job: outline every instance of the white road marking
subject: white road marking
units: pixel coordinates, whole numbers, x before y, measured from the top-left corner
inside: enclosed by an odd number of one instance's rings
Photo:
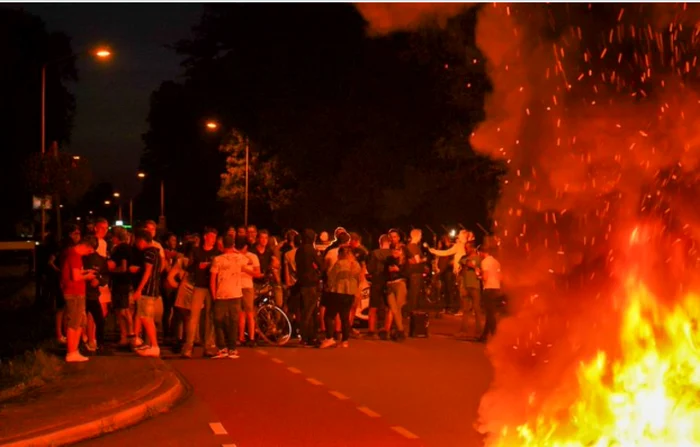
[[[409,439],[418,439],[419,437],[406,429],[400,426],[393,426],[392,429],[393,430],[403,436]]]
[[[275,363],[280,364],[284,363],[283,360],[282,360],[278,358],[271,358],[271,360]]]
[[[348,400],[349,398],[349,397],[337,391],[329,391],[330,394],[337,398],[341,400]]]
[[[210,427],[215,435],[224,435],[228,434],[226,430],[222,424],[217,422],[215,423],[209,423]]]
[[[363,413],[370,417],[375,418],[381,417],[379,416],[381,415],[377,413],[367,407],[363,406],[357,407],[357,409]]]
[[[298,369],[294,367],[288,367],[287,369],[291,372],[295,374],[301,374],[301,370]]]
[[[324,384],[316,379],[312,378],[307,378],[306,380],[310,383],[314,385],[322,385]]]

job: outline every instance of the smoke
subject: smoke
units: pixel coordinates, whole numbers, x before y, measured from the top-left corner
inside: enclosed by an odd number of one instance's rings
[[[479,430],[487,435],[486,445],[525,445],[515,428],[545,415],[569,424],[568,409],[577,395],[577,367],[601,349],[613,357],[619,353],[620,312],[626,305],[623,282],[633,273],[642,278],[657,296],[669,303],[690,287],[697,286],[698,253],[696,241],[700,239],[700,207],[695,206],[700,188],[700,99],[697,62],[700,51],[700,7],[695,5],[609,4],[484,4],[478,9],[476,36],[493,88],[485,102],[485,119],[472,134],[471,146],[479,152],[507,163],[508,170],[494,215],[494,231],[501,245],[498,253],[511,306],[510,316],[501,321],[497,335],[487,347],[496,374],[492,386],[481,402]],[[362,5],[357,5],[375,34],[414,29],[430,22],[443,22],[463,10],[463,5]]]
[[[428,24],[444,25],[448,19],[458,14],[473,5],[469,3],[357,3],[355,6],[369,24],[369,33],[375,35],[381,35],[399,31],[411,31]]]
[[[633,5],[495,5],[485,5],[478,13],[477,44],[487,60],[487,72],[494,87],[485,104],[486,119],[473,134],[470,142],[477,151],[508,162],[509,170],[495,214],[495,231],[501,240],[500,258],[514,313],[499,326],[499,333],[487,348],[495,369],[494,383],[480,405],[481,431],[488,434],[487,445],[522,445],[515,428],[544,414],[557,416],[563,424],[576,392],[576,370],[580,361],[591,359],[598,349],[614,355],[618,350],[619,310],[625,299],[617,294],[626,275],[635,270],[662,298],[672,301],[695,278],[685,248],[697,234],[698,212],[688,205],[696,184],[700,148],[698,95],[696,91],[697,30],[680,23],[694,23],[698,8]],[[630,249],[630,233],[641,224],[641,242],[655,246],[655,251]]]

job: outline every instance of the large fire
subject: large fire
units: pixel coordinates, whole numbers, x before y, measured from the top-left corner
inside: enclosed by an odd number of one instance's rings
[[[624,290],[627,298],[619,339],[620,353],[617,359],[601,350],[592,359],[580,363],[577,373],[578,384],[577,397],[565,414],[535,414],[530,421],[515,428],[503,427],[498,445],[531,447],[638,446],[642,447],[695,446],[700,445],[700,358],[698,326],[700,315],[700,295],[689,294],[671,308],[661,305],[640,279],[630,277]]]
[[[496,4],[476,6],[476,43],[482,55],[462,62],[464,66],[483,66],[494,88],[485,98],[485,117],[470,137],[471,148],[508,166],[492,228],[502,243],[499,253],[506,289],[512,304],[510,316],[502,320],[487,348],[494,370],[493,384],[480,403],[478,427],[488,447],[700,446],[700,363],[698,319],[700,315],[700,243],[700,66],[700,6],[689,4]],[[425,22],[425,15],[454,14],[454,8],[427,4],[395,14],[383,10],[367,17],[376,32],[407,28]],[[461,22],[442,21],[452,34],[462,32]]]

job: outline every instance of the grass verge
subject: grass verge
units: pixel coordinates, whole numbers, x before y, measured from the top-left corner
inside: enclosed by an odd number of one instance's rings
[[[64,364],[62,360],[40,348],[32,351],[27,351],[24,355],[18,356],[10,360],[0,363],[0,402],[17,396],[25,392],[43,385],[57,378],[60,374]]]

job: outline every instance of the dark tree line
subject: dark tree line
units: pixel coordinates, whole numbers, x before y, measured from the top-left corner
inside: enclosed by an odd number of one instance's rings
[[[483,117],[483,97],[489,86],[474,43],[475,12],[470,10],[450,21],[445,29],[429,29],[377,38],[366,37],[365,22],[352,5],[266,5],[232,4],[208,6],[192,37],[173,46],[184,57],[182,79],[164,82],[152,96],[142,166],[149,174],[144,184],[142,206],[156,216],[161,178],[166,183],[166,213],[170,227],[175,229],[241,223],[243,208],[239,201],[223,201],[217,196],[227,157],[218,150],[224,136],[233,129],[247,136],[260,159],[281,164],[291,172],[280,187],[293,192],[292,201],[281,209],[254,197],[250,205],[250,221],[275,228],[307,226],[328,228],[340,224],[361,228],[385,228],[390,225],[415,226],[462,223],[473,228],[475,221],[488,226],[488,210],[497,196],[501,167],[474,154],[467,141],[472,129]],[[219,133],[206,131],[205,121],[215,118],[222,126]]]
[[[0,233],[5,237],[11,237],[14,233],[16,219],[32,219],[30,185],[26,182],[25,167],[31,154],[40,152],[41,94],[41,69],[44,62],[61,61],[47,65],[46,80],[46,150],[53,141],[64,143],[69,141],[75,105],[74,96],[66,89],[66,83],[78,80],[74,60],[69,56],[73,54],[69,37],[62,33],[49,33],[40,18],[20,10],[0,8],[0,99],[0,127],[2,159],[0,166],[0,200],[5,218],[1,220]]]

